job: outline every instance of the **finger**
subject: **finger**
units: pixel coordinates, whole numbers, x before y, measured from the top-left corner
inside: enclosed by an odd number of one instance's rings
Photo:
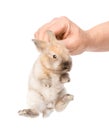
[[[45,32],[45,28],[48,28],[49,24],[50,23],[48,23],[44,25],[37,30],[34,35],[35,38],[38,39],[43,40],[41,39],[40,38],[41,36],[42,38]]]
[[[60,19],[56,18],[54,19],[49,23],[48,23],[43,26],[35,33],[35,37],[41,40],[47,40],[48,42],[48,37],[46,31],[49,30],[53,31],[57,38],[60,39],[61,36],[61,39],[63,35],[66,31],[67,29],[67,24],[65,22],[61,23],[60,24]]]
[[[57,19],[58,18],[54,18],[53,20],[45,24],[41,27],[35,32],[34,37],[38,39],[43,39],[43,36],[47,34],[45,34],[46,30],[48,30],[49,26],[51,26]]]

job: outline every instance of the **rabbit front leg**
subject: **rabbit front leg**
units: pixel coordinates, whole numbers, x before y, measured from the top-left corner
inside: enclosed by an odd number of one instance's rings
[[[49,88],[53,85],[52,84],[51,77],[45,74],[41,75],[38,79],[41,85],[41,86]]]
[[[60,78],[60,82],[63,83],[70,82],[70,78],[68,73],[65,73],[61,75]]]
[[[51,80],[49,79],[41,79],[40,81],[42,85],[42,86],[50,88],[52,85]]]

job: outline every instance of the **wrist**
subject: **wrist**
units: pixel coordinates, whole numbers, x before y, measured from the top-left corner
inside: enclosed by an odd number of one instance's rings
[[[86,49],[86,51],[94,51],[96,42],[96,38],[95,35],[92,30],[87,30],[86,32],[87,36]]]

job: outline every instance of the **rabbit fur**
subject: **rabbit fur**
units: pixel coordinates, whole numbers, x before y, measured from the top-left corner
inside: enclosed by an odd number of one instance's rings
[[[18,112],[20,116],[21,115],[33,117],[38,116],[41,112],[43,116],[43,117],[47,117],[54,109],[57,111],[61,111],[65,109],[69,102],[73,100],[73,95],[69,94],[67,94],[64,84],[65,83],[70,81],[70,78],[68,73],[71,69],[72,65],[72,60],[68,51],[64,45],[60,43],[59,42],[52,31],[47,31],[49,42],[41,41],[42,40],[33,39],[33,41],[40,52],[40,54],[38,58],[34,64],[29,79],[28,94],[27,98],[28,108],[26,109],[21,110]]]

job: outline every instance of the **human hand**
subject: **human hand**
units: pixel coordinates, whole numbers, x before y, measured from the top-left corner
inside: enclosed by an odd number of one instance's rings
[[[66,17],[62,16],[63,17],[56,18],[51,21],[48,23],[44,25],[40,28],[38,30],[35,34],[35,38],[41,40],[48,41],[48,36],[46,32],[48,30],[49,30],[53,31],[57,39],[63,44],[64,44],[69,51],[71,55],[75,55],[79,54],[83,52],[87,49],[88,44],[90,40],[89,40],[90,38],[87,32],[88,31],[84,31],[74,23],[71,21]]]

